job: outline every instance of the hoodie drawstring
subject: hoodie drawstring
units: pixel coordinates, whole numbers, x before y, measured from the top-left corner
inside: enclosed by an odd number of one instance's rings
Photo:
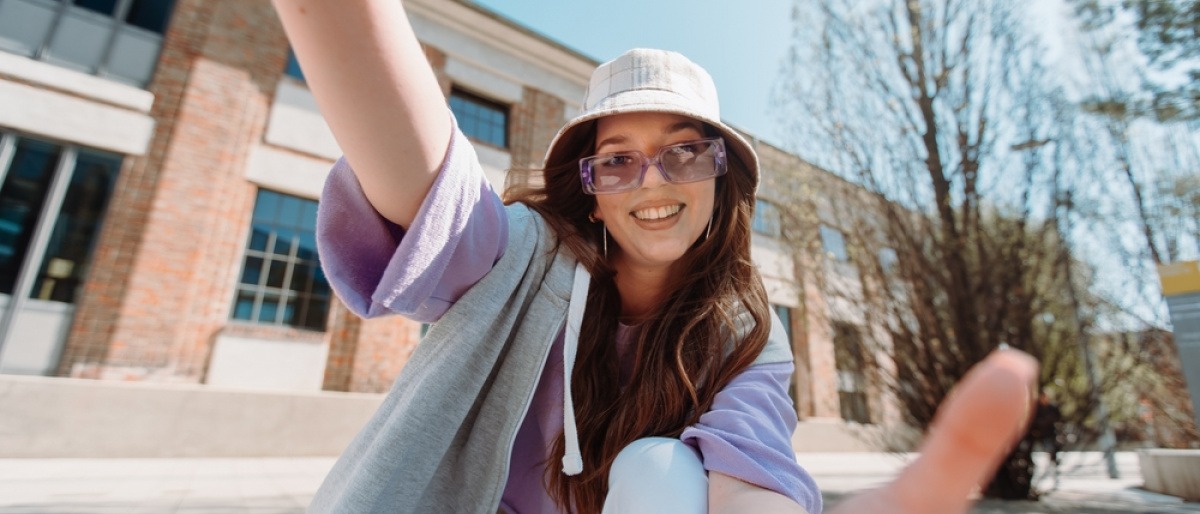
[[[577,263],[567,317],[567,328],[564,340],[563,354],[564,386],[564,398],[563,407],[565,450],[562,460],[564,475],[575,476],[582,472],[583,465],[579,443],[573,403],[571,380],[573,368],[578,346],[578,341],[590,283],[590,275],[582,264]]]

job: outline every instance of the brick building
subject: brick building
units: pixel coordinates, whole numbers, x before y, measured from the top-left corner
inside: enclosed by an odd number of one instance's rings
[[[313,238],[316,203],[325,174],[340,152],[317,110],[268,0],[0,0],[0,308],[0,372],[131,381],[196,383],[235,388],[286,391],[385,392],[422,335],[421,325],[397,317],[364,321],[347,312],[332,295],[318,264]],[[523,175],[505,172],[538,165],[551,136],[577,109],[595,61],[465,0],[409,0],[413,23],[464,131],[474,140],[486,172],[498,189]],[[864,400],[833,351],[836,328],[820,292],[804,281],[818,269],[805,267],[780,240],[781,219],[766,180],[756,225],[754,257],[761,265],[773,306],[796,335],[798,414],[801,418],[879,422],[883,417],[861,410],[882,400]],[[798,167],[821,174],[796,157],[762,144],[765,174]]]

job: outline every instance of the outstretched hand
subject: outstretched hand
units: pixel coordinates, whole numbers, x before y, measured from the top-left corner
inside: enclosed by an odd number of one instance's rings
[[[972,492],[990,478],[1001,461],[1024,433],[1032,414],[1033,396],[1038,370],[1037,362],[1027,354],[1013,350],[1003,350],[994,353],[972,369],[951,392],[937,414],[917,460],[904,469],[895,481],[881,488],[852,498],[839,505],[828,514],[866,514],[870,513],[931,514],[964,513],[970,506]]]

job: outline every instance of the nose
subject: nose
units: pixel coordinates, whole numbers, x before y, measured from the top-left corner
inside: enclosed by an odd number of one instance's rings
[[[641,187],[646,188],[656,188],[668,183],[665,177],[665,173],[662,169],[660,164],[656,162],[651,162],[643,178]]]

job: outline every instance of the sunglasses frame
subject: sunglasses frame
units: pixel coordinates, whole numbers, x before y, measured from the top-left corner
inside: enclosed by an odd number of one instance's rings
[[[657,168],[661,176],[669,183],[678,184],[697,182],[724,175],[728,171],[726,145],[723,137],[717,136],[676,143],[659,148],[654,157],[650,157],[638,150],[604,153],[579,159],[580,175],[583,192],[590,195],[622,193],[638,189],[642,186],[647,171],[652,164]],[[689,180],[677,180],[671,177],[665,170],[661,160],[664,152],[672,148],[702,142],[712,142],[715,146],[715,169],[713,175]],[[641,170],[636,181],[631,186],[616,190],[598,190],[594,183],[593,162],[599,158],[626,154],[633,154],[639,156],[641,160]]]

